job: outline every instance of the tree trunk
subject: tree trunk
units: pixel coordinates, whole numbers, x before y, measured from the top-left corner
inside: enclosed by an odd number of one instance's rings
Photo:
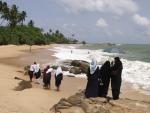
[[[30,53],[32,48],[31,47],[33,45],[30,45],[30,51]]]

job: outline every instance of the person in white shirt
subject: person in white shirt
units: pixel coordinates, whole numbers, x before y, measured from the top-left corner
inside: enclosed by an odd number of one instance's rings
[[[37,64],[35,61],[34,63],[34,67],[33,65],[34,69],[34,74],[36,79],[38,79],[41,75],[40,64]]]
[[[63,78],[63,72],[61,67],[59,66],[56,71],[55,78],[55,86],[57,87],[57,91],[61,90],[60,89],[61,82]]]
[[[51,84],[51,74],[53,70],[54,69],[50,68],[50,66],[47,66],[44,70],[43,76],[43,80],[44,86],[42,87],[50,89],[51,87],[50,88]]]
[[[29,78],[30,76],[30,81],[32,82],[34,70],[34,65],[32,64],[31,63],[30,68],[28,72]]]

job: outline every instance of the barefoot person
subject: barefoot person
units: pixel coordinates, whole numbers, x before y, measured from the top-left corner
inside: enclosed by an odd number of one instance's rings
[[[31,64],[28,72],[30,79],[31,83],[32,82],[34,70],[34,66],[35,65]]]
[[[56,71],[55,78],[55,86],[57,87],[57,91],[61,90],[60,89],[61,82],[63,78],[63,75],[62,68],[59,66]]]
[[[46,72],[43,74],[43,78],[44,86],[42,87],[50,89],[51,87],[50,88],[51,82],[51,73],[53,69],[51,68],[49,67],[51,66],[47,66],[47,67],[44,71]]]
[[[34,74],[36,79],[40,78],[41,75],[40,64],[37,64],[35,61],[34,63]]]
[[[99,96],[102,97],[106,97],[108,93],[108,91],[110,80],[111,69],[110,68],[110,62],[108,61],[106,61],[102,66],[100,69],[100,75],[101,81],[100,82],[102,82],[102,86],[101,83],[99,83]]]
[[[122,80],[121,76],[123,67],[122,64],[122,62],[121,62],[119,57],[115,57],[114,60],[115,60],[114,65],[112,68],[111,80],[112,94],[114,100],[115,100],[119,99],[120,89]]]
[[[87,81],[88,79],[86,88],[85,93],[85,97],[89,98],[92,97],[98,97],[98,88],[99,80],[98,82],[99,74],[99,69],[97,65],[97,61],[94,59],[93,58],[91,64],[90,62],[90,67],[88,68],[87,77]]]

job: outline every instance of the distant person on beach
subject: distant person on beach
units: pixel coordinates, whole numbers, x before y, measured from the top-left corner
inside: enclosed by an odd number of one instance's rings
[[[63,72],[61,67],[59,66],[56,71],[55,78],[55,86],[57,87],[57,91],[61,90],[60,89],[61,82],[63,78]]]
[[[112,94],[114,100],[120,99],[119,98],[120,90],[122,79],[121,75],[122,73],[123,65],[122,67],[122,62],[121,62],[119,57],[115,57],[114,59],[114,61],[115,59],[114,64],[111,70],[112,70],[111,76],[111,80]]]
[[[99,96],[102,97],[107,97],[109,87],[110,79],[111,70],[110,66],[110,62],[108,61],[106,61],[102,66],[100,69],[100,73],[99,71],[100,75],[99,88]]]
[[[35,61],[34,63],[34,74],[36,79],[40,78],[41,75],[40,64],[37,64]]]
[[[34,66],[35,65],[31,64],[28,72],[30,79],[31,83],[33,78],[34,72]]]
[[[97,61],[94,59],[93,58],[91,64],[90,62],[90,67],[88,68],[87,77],[87,81],[88,79],[86,88],[85,93],[85,97],[89,98],[92,97],[98,97],[98,90],[99,84],[98,86],[99,82],[98,80],[99,76],[99,67],[97,65]]]
[[[73,50],[71,50],[71,55],[73,52]]]
[[[51,66],[47,66],[44,70],[43,75],[43,80],[44,86],[42,87],[50,89],[51,87],[50,88],[51,84],[51,74],[53,69],[51,68],[49,67]]]

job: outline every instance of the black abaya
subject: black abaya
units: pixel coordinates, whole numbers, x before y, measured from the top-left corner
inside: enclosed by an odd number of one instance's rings
[[[88,80],[85,92],[85,96],[88,98],[93,97],[98,97],[98,87],[99,81],[98,83],[99,73],[99,68],[97,68],[95,72],[93,73],[95,74],[90,74],[90,69],[88,69],[87,78]]]
[[[59,87],[61,84],[61,82],[63,78],[63,74],[61,73],[56,76],[55,74],[55,83],[56,87]]]
[[[98,81],[101,82],[102,80],[103,85],[100,85],[100,82],[99,85],[99,96],[102,97],[106,97],[108,93],[108,91],[110,80],[110,72],[111,74],[110,66],[110,62],[108,61],[107,60],[101,68],[100,71],[100,77],[101,81]]]
[[[122,63],[119,59],[118,62],[117,60],[112,68],[111,80],[112,92],[113,99],[116,99],[114,100],[119,99],[120,89],[122,80],[121,76],[123,67],[122,64]]]
[[[43,76],[44,87],[46,87],[50,86],[51,78],[51,72],[48,73]]]

